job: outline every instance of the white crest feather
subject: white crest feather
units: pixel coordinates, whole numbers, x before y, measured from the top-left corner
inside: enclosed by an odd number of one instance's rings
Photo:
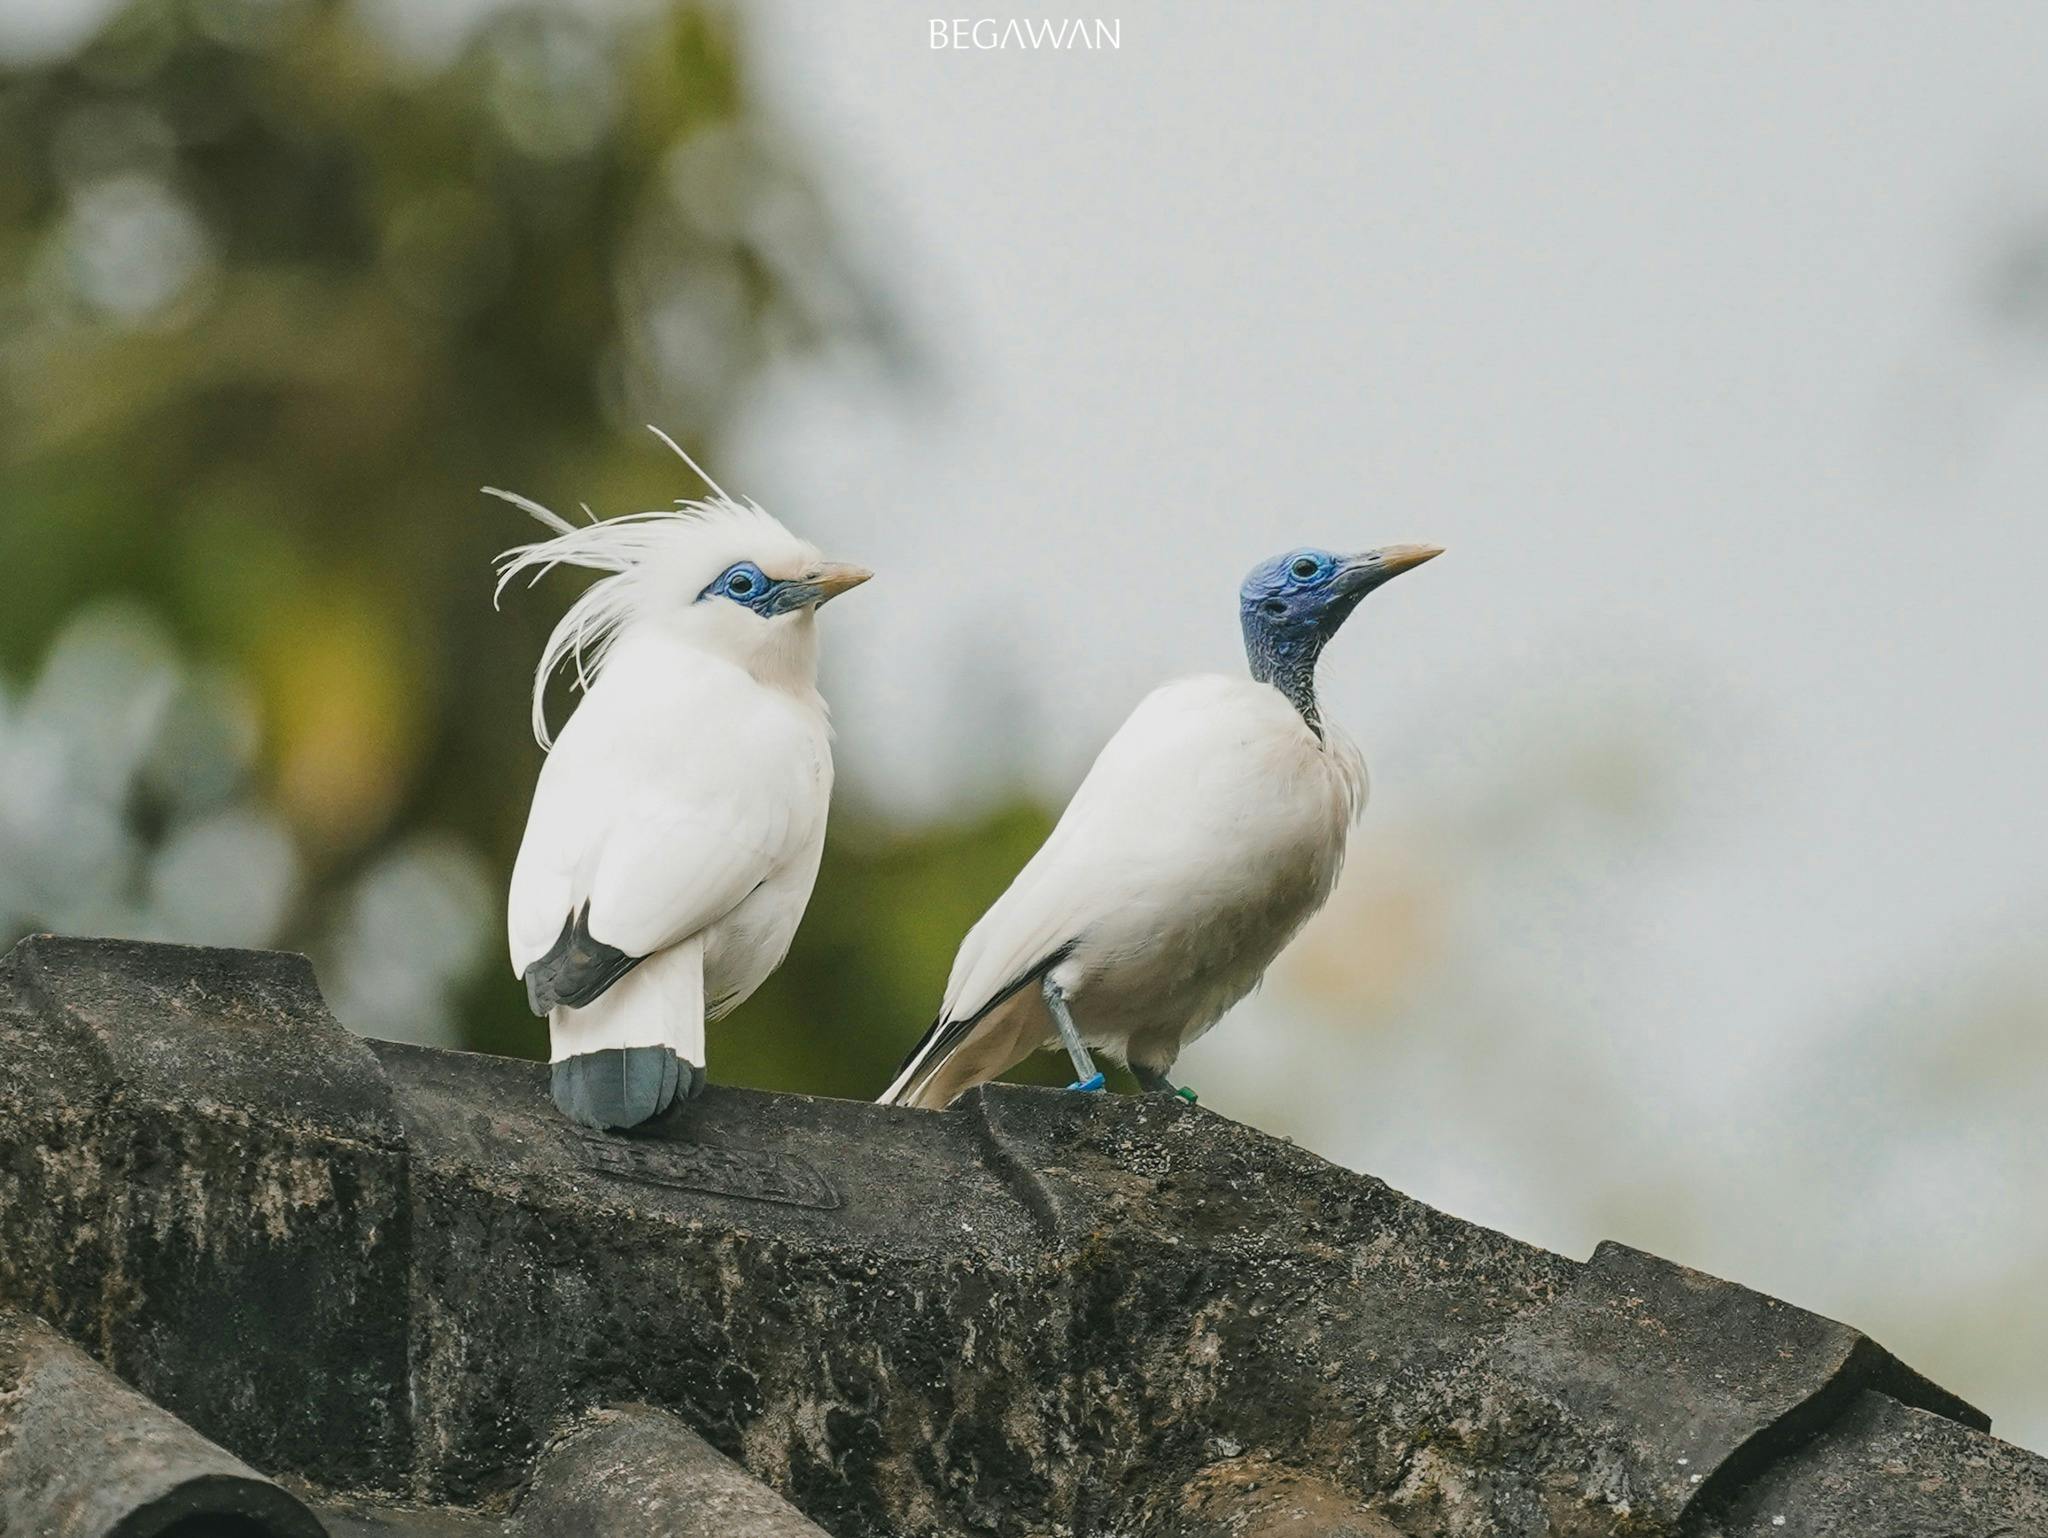
[[[592,522],[579,526],[527,497],[490,486],[481,490],[527,512],[552,532],[548,538],[512,547],[497,557],[494,607],[513,578],[530,571],[529,587],[560,565],[607,573],[578,597],[551,633],[536,670],[532,704],[532,730],[543,749],[553,746],[544,708],[546,681],[565,662],[573,662],[576,687],[587,690],[623,628],[655,602],[689,602],[696,593],[679,594],[674,583],[661,580],[701,565],[708,543],[730,544],[732,535],[768,535],[781,547],[806,548],[757,503],[730,498],[665,434],[655,430],[713,490],[710,498],[679,501],[674,510],[655,510],[599,520],[584,507]]]
[[[712,491],[719,498],[728,502],[733,501],[723,489],[670,435],[654,424],[648,424],[649,430],[685,463]]]

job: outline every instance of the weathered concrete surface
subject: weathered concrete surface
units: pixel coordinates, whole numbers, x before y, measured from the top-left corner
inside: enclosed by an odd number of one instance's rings
[[[1907,1407],[1880,1393],[1864,1391],[1819,1436],[1765,1471],[1703,1530],[1707,1538],[1831,1538],[1864,1533],[1879,1538],[1925,1535],[1929,1538],[1998,1538],[2040,1532],[2048,1523],[2048,1490],[2042,1479],[2042,1460],[2020,1449],[1975,1435],[1953,1421]]]
[[[594,1411],[545,1452],[517,1514],[524,1534],[557,1534],[564,1538],[725,1538],[826,1538],[820,1529],[666,1413],[640,1404]]]
[[[526,1489],[510,1512],[433,1510],[358,1499],[331,1501],[320,1508],[332,1538],[644,1538],[826,1538],[820,1529],[739,1467],[715,1451],[669,1413],[641,1404],[594,1410],[567,1426],[539,1456]]]
[[[635,1139],[582,1132],[552,1112],[541,1066],[354,1040],[328,1018],[303,964],[291,958],[41,939],[17,947],[0,981],[0,1298],[38,1312],[208,1438],[313,1495],[332,1532],[513,1533],[559,1509],[578,1450],[661,1465],[619,1488],[662,1492],[662,1468],[697,1466],[653,1447],[691,1430],[832,1535],[1430,1535],[1818,1532],[2047,1535],[2048,1464],[1986,1436],[1984,1419],[1849,1328],[1616,1245],[1582,1265],[1475,1227],[1176,1099],[988,1088],[943,1114],[714,1088]],[[1930,1487],[1969,1519],[1927,1527]]]
[[[152,1538],[171,1531],[242,1534],[244,1538],[320,1538],[322,1527],[302,1503],[135,1392],[41,1322],[0,1307],[0,1536],[26,1538]]]
[[[338,1484],[376,1484],[407,1459],[406,1317],[410,1313],[404,1131],[372,1051],[331,1022],[302,957],[30,939],[0,966],[0,1282],[0,1298],[46,1318],[152,1399],[267,1472],[314,1472]]]

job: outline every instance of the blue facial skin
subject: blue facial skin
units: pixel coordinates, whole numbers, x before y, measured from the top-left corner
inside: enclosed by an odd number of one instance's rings
[[[713,598],[726,598],[768,619],[816,604],[826,596],[820,585],[799,581],[770,579],[752,561],[741,561],[725,571],[700,594],[698,602]]]
[[[1282,691],[1319,739],[1322,733],[1314,686],[1316,665],[1322,650],[1367,593],[1413,563],[1405,546],[1392,561],[1380,550],[1346,557],[1310,547],[1267,559],[1248,574],[1240,590],[1242,630],[1252,677]]]

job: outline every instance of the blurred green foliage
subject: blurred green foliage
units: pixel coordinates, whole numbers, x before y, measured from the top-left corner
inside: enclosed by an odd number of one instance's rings
[[[839,261],[826,216],[796,160],[747,95],[731,16],[688,4],[627,20],[553,6],[500,9],[445,59],[410,52],[361,8],[306,0],[141,0],[73,55],[0,72],[0,679],[25,679],[80,608],[115,597],[169,626],[171,651],[246,686],[259,739],[245,792],[287,831],[300,874],[268,940],[313,950],[325,976],[344,907],[376,897],[379,858],[426,832],[475,852],[495,904],[516,847],[540,753],[528,737],[526,695],[544,634],[572,592],[564,579],[496,614],[489,603],[491,555],[532,532],[476,493],[486,482],[623,512],[694,491],[639,428],[652,420],[701,449],[767,363],[827,346],[894,347],[882,308]],[[971,825],[910,832],[868,825],[842,807],[810,916],[786,969],[715,1034],[722,1080],[872,1095],[930,1015],[957,939],[1044,834],[1044,814],[1018,806]],[[495,910],[466,917],[479,939],[453,1004],[461,1044],[534,1055],[545,1037],[503,961]],[[177,835],[134,791],[120,789],[139,850],[99,906],[42,898],[3,922],[124,924],[122,887],[148,881],[146,845]],[[358,922],[351,966],[376,971],[380,932]],[[0,860],[33,863],[33,848],[0,839]]]

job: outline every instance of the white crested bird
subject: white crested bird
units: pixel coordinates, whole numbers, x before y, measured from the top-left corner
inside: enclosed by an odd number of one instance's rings
[[[754,503],[735,501],[705,477],[713,495],[668,509],[575,525],[523,497],[485,488],[539,518],[553,533],[498,558],[498,593],[517,575],[572,565],[608,573],[576,600],[550,637],[535,675],[532,728],[547,754],[538,779],[507,902],[510,957],[533,1011],[549,1018],[552,1098],[568,1117],[591,1128],[630,1128],[703,1086],[706,1024],[748,997],[783,961],[809,900],[821,859],[833,773],[827,709],[817,689],[817,608],[871,575],[858,566],[830,562]],[[569,663],[583,697],[551,745],[542,700],[550,674]]]
[[[1324,902],[1338,879],[1349,831],[1367,799],[1367,777],[1359,751],[1320,716],[1314,678],[1321,652],[1368,591],[1442,552],[1435,547],[1407,544],[1347,557],[1305,548],[1254,567],[1239,592],[1250,677],[1201,676],[1170,682],[1146,696],[1101,752],[1045,844],[962,942],[936,1019],[881,1101],[938,1109],[973,1085],[998,1077],[1036,1049],[1063,1044],[1074,1065],[1077,1090],[1103,1087],[1090,1048],[1124,1059],[1145,1090],[1175,1091],[1168,1074],[1180,1052],[1256,986],[1273,959]]]

